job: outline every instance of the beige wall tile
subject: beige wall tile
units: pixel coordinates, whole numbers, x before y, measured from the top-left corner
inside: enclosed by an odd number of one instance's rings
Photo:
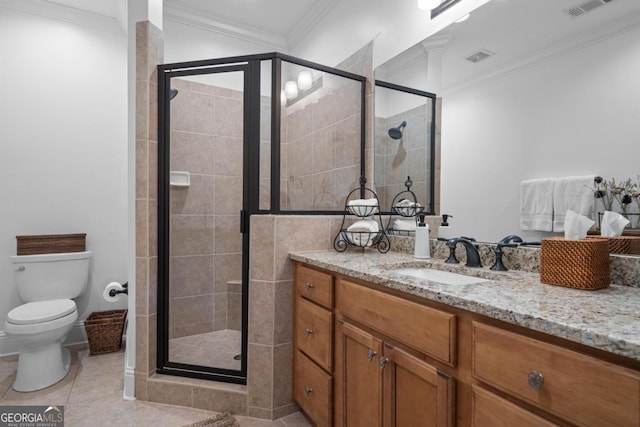
[[[152,257],[148,259],[148,266],[147,268],[149,276],[148,297],[148,310],[150,315],[157,313],[157,273],[158,257]]]
[[[217,215],[215,221],[215,254],[236,253],[240,253],[242,250],[242,235],[240,232],[240,216],[238,211],[235,215]]]
[[[149,144],[146,139],[138,139],[136,142],[136,198],[139,199],[148,197],[149,184],[148,179],[149,169],[148,148]]]
[[[335,167],[345,167],[355,165],[360,165],[360,159],[361,155],[360,150],[360,115],[357,114],[340,121],[336,124],[335,147]]]
[[[199,256],[192,256],[170,257],[170,282],[171,294],[173,298],[210,294],[214,291],[213,287],[214,277],[214,268],[213,255],[203,255]]]
[[[148,213],[149,217],[148,224],[148,254],[151,258],[157,256],[157,240],[158,234],[157,225],[157,200],[150,199],[148,202]]]
[[[313,169],[313,163],[311,154],[313,146],[313,138],[309,135],[307,135],[287,145],[287,158],[288,166],[287,166],[289,175],[285,178],[295,177],[296,178],[310,174]]]
[[[213,240],[214,218],[209,216],[172,215],[171,219],[170,236],[171,245],[170,250],[172,256],[195,255],[213,254]]]
[[[337,159],[335,158],[336,142],[336,129],[334,125],[330,125],[312,134],[312,150],[313,172],[315,173],[328,171],[334,168],[335,162]]]
[[[171,135],[171,153],[170,166],[171,170],[182,171],[186,171],[192,174],[200,174],[213,175],[214,171],[213,167],[214,161],[214,137],[210,135],[195,133],[187,130],[186,132],[172,130]]]
[[[147,374],[143,374],[136,372],[135,377],[135,395],[136,399],[144,401],[148,401],[147,384]]]
[[[214,118],[216,113],[215,106],[215,98],[210,95],[194,92],[182,92],[170,102],[171,109],[170,112],[171,126],[172,130],[191,132],[212,135],[216,133],[216,120]],[[195,110],[199,114],[194,114]]]
[[[193,406],[199,408],[211,411],[222,412],[228,412],[237,415],[247,415],[247,393],[236,392],[211,388],[198,387],[194,387],[193,392]]]
[[[135,284],[136,288],[135,292],[136,296],[136,315],[149,315],[149,286],[148,263],[148,258],[142,258],[136,257],[136,280]]]
[[[149,141],[148,162],[149,160],[148,169],[148,199],[158,199],[157,190],[157,175],[158,167],[157,169],[158,161],[158,143],[153,141]]]
[[[227,282],[234,280],[241,280],[242,276],[242,261],[240,252],[235,254],[216,254],[214,258],[215,266],[215,288],[216,292],[226,292]]]
[[[148,374],[152,376],[155,372],[157,365],[157,314],[151,314],[148,318],[149,321],[148,326],[148,370]]]
[[[149,220],[148,207],[148,200],[140,199],[136,201],[136,256],[141,257],[148,256],[148,224]]]
[[[171,206],[169,211],[173,214],[213,214],[214,210],[214,177],[210,175],[190,174],[190,187],[170,187],[170,200]]]
[[[250,277],[261,280],[270,281],[275,280],[274,259],[274,251],[275,247],[274,243],[275,229],[275,216],[271,215],[253,215],[250,219],[250,225],[251,229],[250,238]]]
[[[243,134],[243,104],[242,100],[233,99],[221,97],[216,97],[214,102],[215,114],[215,119],[212,120],[213,128],[212,134],[236,138],[242,138]]]
[[[273,347],[256,344],[249,344],[248,355],[248,406],[251,407],[264,408],[268,409],[272,408],[273,398]]]
[[[252,343],[267,345],[274,345],[274,282],[257,281],[251,280],[249,287],[249,342]]]
[[[213,170],[215,175],[234,176],[242,176],[243,168],[243,140],[241,137],[215,136],[214,141],[214,155]]]
[[[193,407],[193,387],[189,385],[156,381],[153,378],[148,381],[148,400],[152,402],[162,403],[182,406]]]
[[[240,331],[242,328],[242,293],[227,293],[227,327],[228,329]]]
[[[148,362],[149,356],[148,327],[149,321],[148,316],[136,314],[136,340],[135,344],[136,358],[136,372],[143,373],[146,377],[149,370],[149,366]]]
[[[293,281],[288,281],[275,282],[274,295],[274,344],[281,344],[291,342],[293,334]]]
[[[293,344],[290,342],[284,344],[278,345],[274,347],[273,364],[274,371],[273,376],[274,380],[273,391],[273,407],[280,407],[292,403],[292,364]]]
[[[213,320],[212,316],[213,310],[213,294],[208,294],[198,296],[172,299],[169,312],[170,324],[171,329],[176,330],[179,328],[194,328],[192,333],[200,333],[213,330]],[[172,335],[174,338],[178,335]]]
[[[219,175],[215,177],[215,206],[214,210],[217,215],[238,215],[242,207],[242,178],[238,176],[237,177],[229,176],[221,176]]]
[[[228,299],[228,295],[225,291],[224,293],[216,293],[213,298],[214,304],[213,310],[211,314],[213,317],[214,330],[223,330],[228,329],[227,313]]]

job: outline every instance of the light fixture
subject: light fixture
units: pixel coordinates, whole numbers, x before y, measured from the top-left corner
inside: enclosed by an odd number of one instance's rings
[[[465,21],[470,17],[470,13],[467,13],[467,14],[458,19],[459,20],[454,21],[454,23],[460,23]]]
[[[298,88],[296,82],[292,80],[290,80],[285,83],[285,87],[284,89],[286,97],[289,100],[297,97],[298,95]]]
[[[417,0],[417,4],[419,9],[424,10],[431,10],[440,5],[441,1],[439,0]]]
[[[287,100],[287,98],[284,90],[281,90],[280,99],[282,107],[283,106],[286,104]]]
[[[312,73],[308,70],[303,70],[298,74],[297,85],[300,90],[307,90],[311,88],[313,83],[313,78]]]

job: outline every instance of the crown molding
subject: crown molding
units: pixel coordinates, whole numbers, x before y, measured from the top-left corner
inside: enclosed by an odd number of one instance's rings
[[[286,43],[290,50],[293,50],[309,32],[315,28],[318,24],[337,4],[339,0],[318,0],[302,17],[285,36]]]
[[[611,38],[614,38],[630,31],[640,28],[640,13],[628,15],[614,23],[607,24],[601,31],[586,33],[580,33],[570,38],[551,45],[545,48],[536,51],[522,59],[517,59],[500,67],[500,69],[484,73],[453,85],[447,88],[443,88],[442,93],[445,96],[459,91],[468,87],[493,78],[506,74],[519,71],[572,53],[591,46]]]
[[[117,18],[76,8],[45,0],[30,1],[18,0],[0,0],[0,7],[2,7],[24,13],[29,14],[82,26],[97,30],[123,35],[124,31]]]
[[[174,22],[198,28],[207,31],[250,42],[263,46],[275,51],[287,52],[287,44],[284,37],[274,33],[254,29],[229,22],[225,22],[208,14],[200,13],[194,13],[192,10],[177,6],[165,4],[164,11],[164,19]]]

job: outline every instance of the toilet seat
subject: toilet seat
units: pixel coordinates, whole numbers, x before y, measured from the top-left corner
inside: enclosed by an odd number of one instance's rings
[[[8,313],[7,322],[16,325],[29,325],[47,322],[62,318],[72,313],[76,310],[75,302],[69,299],[57,299],[59,300],[40,301],[27,303],[15,308]]]

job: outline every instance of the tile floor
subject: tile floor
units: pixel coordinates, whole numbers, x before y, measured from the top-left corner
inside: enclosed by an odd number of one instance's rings
[[[239,355],[241,351],[241,331],[229,330],[220,330],[211,332],[169,339],[169,360],[173,362],[215,367],[219,368],[241,370],[241,360],[234,360],[234,356]]]
[[[72,362],[69,374],[59,383],[40,391],[28,393],[15,392],[11,387],[17,367],[17,356],[0,357],[0,406],[9,405],[64,405],[65,415],[65,427],[138,426],[144,427],[148,426],[181,427],[211,417],[217,413],[198,409],[139,401],[126,401],[122,399],[123,387],[124,351],[99,355],[89,356],[88,346],[71,346]],[[249,417],[235,416],[241,427],[309,427],[310,425],[301,413],[295,413],[272,422]]]

